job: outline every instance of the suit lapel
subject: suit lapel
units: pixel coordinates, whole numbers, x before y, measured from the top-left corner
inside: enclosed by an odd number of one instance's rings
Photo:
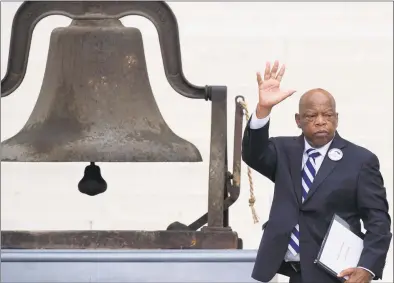
[[[338,133],[336,133],[335,137],[328,150],[326,155],[325,156],[321,166],[314,180],[306,198],[303,203],[304,204],[311,198],[321,184],[331,173],[340,161],[334,161],[329,158],[328,155],[329,150],[333,148],[337,148],[341,149],[345,147],[346,146],[346,142],[340,137]]]
[[[301,184],[301,172],[302,158],[304,150],[304,136],[302,135],[294,139],[296,140],[293,144],[288,154],[289,159],[290,171],[294,187],[294,195],[298,204],[301,204],[302,189]]]

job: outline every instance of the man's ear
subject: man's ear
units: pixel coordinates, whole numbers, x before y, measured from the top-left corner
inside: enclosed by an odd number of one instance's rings
[[[298,128],[301,128],[301,125],[300,116],[297,112],[295,115],[295,120]]]

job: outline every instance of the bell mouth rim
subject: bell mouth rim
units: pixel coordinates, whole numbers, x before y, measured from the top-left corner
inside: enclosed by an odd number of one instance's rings
[[[151,155],[132,155],[132,153],[124,155],[124,152],[118,152],[115,154],[109,155],[108,153],[80,154],[73,155],[72,153],[67,154],[67,150],[62,157],[47,154],[34,153],[28,154],[7,154],[6,150],[2,149],[1,158],[1,162],[10,163],[93,163],[165,163],[196,163],[203,162],[202,155],[198,149],[192,150],[187,154],[181,155],[171,154],[159,156]]]
[[[131,138],[114,144],[115,140],[102,139],[100,138],[91,140],[87,135],[83,138],[62,143],[56,140],[37,140],[33,138],[37,133],[33,134],[30,142],[26,140],[25,134],[29,135],[28,131],[21,135],[22,131],[14,136],[1,142],[1,162],[9,162],[72,163],[85,163],[95,162],[100,163],[109,162],[122,163],[126,162],[133,163],[193,163],[202,162],[203,160],[200,150],[192,143],[180,137],[173,133],[169,138],[156,139],[144,139],[138,140]]]

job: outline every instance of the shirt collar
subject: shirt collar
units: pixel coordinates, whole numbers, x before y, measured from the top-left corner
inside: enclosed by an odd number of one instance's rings
[[[333,140],[331,140],[331,141],[327,143],[327,144],[322,147],[316,149],[316,151],[320,153],[323,157],[325,156]],[[308,143],[306,139],[304,137],[304,155],[308,149],[312,148],[312,146]]]

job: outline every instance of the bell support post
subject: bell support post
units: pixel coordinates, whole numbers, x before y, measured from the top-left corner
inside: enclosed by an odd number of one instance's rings
[[[236,202],[239,197],[240,193],[241,169],[241,159],[242,141],[243,123],[244,111],[246,112],[247,109],[244,103],[244,97],[238,95],[235,99],[235,104],[236,106],[235,111],[233,151],[233,173],[228,171],[227,155],[227,151],[226,149],[224,168],[226,175],[224,185],[224,193],[225,197],[223,203],[223,227],[228,227],[229,223],[229,207]],[[206,213],[189,225],[182,224],[178,222],[172,224],[166,229],[172,229],[173,226],[183,227],[186,230],[198,230],[206,224],[208,223],[208,213]],[[218,156],[216,153],[211,151],[212,166],[210,168],[214,169],[218,162],[214,159]],[[212,223],[220,223],[221,219],[217,220],[214,213],[211,219]],[[215,199],[220,196],[212,192],[211,199]],[[212,108],[212,117],[215,117],[216,110]],[[226,144],[223,139],[217,138],[218,142]],[[253,186],[251,176],[249,174],[249,181],[252,188]],[[216,125],[221,124],[220,119],[216,123]],[[220,105],[219,103],[215,106],[220,109]],[[215,131],[213,124],[211,132]],[[212,181],[212,187],[214,187],[214,183]],[[216,210],[214,206],[212,210]],[[222,106],[221,109],[225,109]],[[254,197],[253,202],[254,204]]]

